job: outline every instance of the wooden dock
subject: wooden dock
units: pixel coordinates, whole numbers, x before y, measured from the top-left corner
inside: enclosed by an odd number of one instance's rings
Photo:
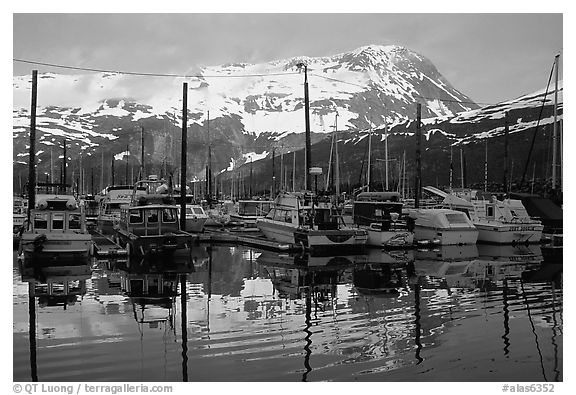
[[[250,231],[250,232],[239,230],[240,231],[228,230],[214,231],[209,230],[197,235],[198,242],[205,243],[225,243],[238,244],[276,251],[290,252],[297,251],[301,251],[301,247],[293,244],[281,243],[267,239],[262,233]]]
[[[119,245],[114,242],[110,236],[106,236],[96,230],[90,230],[94,247],[92,255],[98,257],[112,257],[125,256],[127,255],[127,251]]]

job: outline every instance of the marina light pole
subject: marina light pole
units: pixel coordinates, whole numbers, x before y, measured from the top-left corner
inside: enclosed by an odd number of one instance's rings
[[[307,66],[305,63],[298,63],[297,66],[299,69],[303,68],[305,77],[304,84],[304,93],[305,115],[305,170],[304,174],[305,180],[305,186],[306,190],[311,190],[311,180],[308,174],[310,170],[311,164],[311,142],[310,129],[309,106],[309,93],[308,89]]]

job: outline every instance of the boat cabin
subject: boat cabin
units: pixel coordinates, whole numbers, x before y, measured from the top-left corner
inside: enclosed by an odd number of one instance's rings
[[[31,227],[30,231],[33,233],[44,233],[48,232],[55,233],[86,233],[85,222],[83,219],[83,215],[76,201],[73,197],[64,196],[44,197],[39,196],[35,209],[31,211]]]
[[[403,205],[400,194],[396,192],[363,192],[357,196],[353,204],[353,221],[355,225],[362,225],[369,226],[374,223],[379,223],[386,224],[401,217]]]
[[[238,215],[243,216],[265,216],[270,210],[271,206],[273,202],[268,201],[248,200],[239,200],[238,203]]]

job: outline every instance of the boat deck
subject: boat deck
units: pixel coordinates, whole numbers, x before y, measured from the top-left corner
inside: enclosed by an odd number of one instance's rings
[[[127,253],[127,251],[119,245],[114,242],[110,237],[111,236],[106,236],[94,229],[91,229],[90,232],[94,246],[94,255],[98,257],[110,257],[125,256]]]
[[[269,250],[289,252],[296,251],[301,251],[301,247],[294,244],[281,243],[268,239],[261,233],[252,231],[248,232],[241,230],[213,231],[208,230],[197,236],[199,242],[212,243],[233,243],[256,247]]]

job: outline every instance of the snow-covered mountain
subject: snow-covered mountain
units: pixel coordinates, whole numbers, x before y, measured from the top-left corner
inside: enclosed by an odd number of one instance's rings
[[[182,113],[183,82],[188,83],[188,161],[190,178],[203,178],[208,146],[212,147],[214,172],[236,168],[247,161],[266,157],[274,146],[277,153],[298,150],[304,145],[304,74],[297,64],[306,63],[308,72],[312,142],[319,143],[333,130],[337,115],[337,127],[349,136],[345,142],[354,145],[364,138],[371,125],[381,133],[385,120],[393,135],[412,135],[417,101],[422,104],[422,119],[427,128],[427,139],[442,135],[452,142],[497,134],[501,131],[502,106],[481,109],[449,83],[428,59],[404,47],[370,45],[345,53],[320,58],[300,57],[257,64],[231,64],[199,68],[194,66],[186,72],[187,78],[111,73],[92,73],[73,75],[41,73],[38,80],[37,147],[39,173],[48,171],[51,151],[54,161],[60,153],[62,139],[66,138],[71,167],[82,155],[84,168],[101,166],[114,158],[118,161],[116,171],[122,172],[122,166],[138,166],[141,152],[141,131],[144,130],[146,162],[152,172],[161,167],[178,167]],[[24,172],[27,161],[31,76],[15,76],[13,80],[13,131],[15,174]],[[509,102],[510,109],[522,106],[537,108],[538,92],[531,98],[520,98]],[[535,121],[513,119],[512,131],[528,127]],[[468,125],[481,123],[490,129],[476,128],[470,129]]]

